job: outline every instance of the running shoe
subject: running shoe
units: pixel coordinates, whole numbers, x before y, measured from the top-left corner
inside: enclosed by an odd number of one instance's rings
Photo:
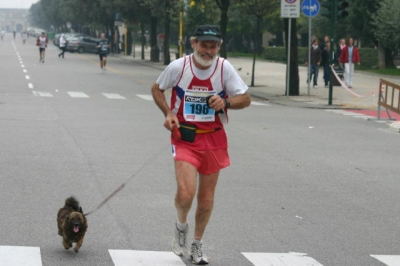
[[[209,261],[205,254],[203,252],[202,247],[202,243],[201,241],[199,242],[193,242],[191,246],[190,252],[192,261],[193,264],[200,265],[204,265],[209,263]]]
[[[177,224],[175,224],[175,234],[174,238],[171,243],[171,246],[172,250],[176,255],[181,256],[185,256],[187,253],[187,240],[188,226],[187,224],[186,229],[182,230],[179,230]]]

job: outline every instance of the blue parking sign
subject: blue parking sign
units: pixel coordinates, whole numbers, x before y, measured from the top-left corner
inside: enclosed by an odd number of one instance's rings
[[[317,1],[319,0],[304,0],[301,6],[302,13],[308,17],[313,17],[317,15],[319,13],[320,9],[320,3]]]

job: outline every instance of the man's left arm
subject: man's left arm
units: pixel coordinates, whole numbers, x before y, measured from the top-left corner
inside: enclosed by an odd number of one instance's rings
[[[223,108],[234,109],[241,109],[245,108],[249,106],[251,102],[251,98],[249,94],[246,92],[242,93],[244,94],[238,94],[232,97],[226,98],[222,98],[218,95],[213,95],[208,101],[208,103],[209,107],[217,111],[223,109]]]

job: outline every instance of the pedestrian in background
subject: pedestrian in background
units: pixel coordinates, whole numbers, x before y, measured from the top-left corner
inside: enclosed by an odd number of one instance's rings
[[[24,45],[26,43],[27,37],[28,37],[26,32],[24,32],[26,31],[22,32],[21,37]]]
[[[45,32],[42,32],[40,36],[37,37],[36,44],[39,48],[40,58],[40,62],[44,63],[45,57],[45,49],[47,48],[48,42],[48,38],[45,34]]]
[[[105,38],[105,34],[103,33],[102,33],[96,47],[98,48],[100,61],[101,73],[105,73],[106,71],[107,57],[110,45],[109,41]]]
[[[171,137],[175,168],[177,187],[175,202],[177,213],[177,220],[174,226],[174,238],[171,245],[173,251],[176,255],[183,256],[187,254],[187,236],[189,228],[187,218],[194,199],[197,193],[197,207],[195,217],[194,237],[190,250],[192,264],[208,264],[209,260],[203,252],[203,235],[212,213],[215,192],[220,170],[230,165],[227,138],[222,121],[226,118],[227,109],[241,109],[249,106],[251,102],[250,96],[247,92],[248,88],[231,64],[223,58],[217,57],[222,42],[220,30],[216,26],[208,25],[202,25],[196,29],[191,41],[194,52],[191,54],[173,61],[161,74],[151,89],[154,100],[165,116],[164,126],[169,130],[179,129],[181,136]],[[163,93],[168,89],[172,89],[171,106],[169,106]]]
[[[345,75],[345,81],[346,85],[348,88],[352,88],[352,81],[354,70],[354,64],[356,64],[360,65],[360,57],[359,52],[357,47],[353,45],[354,41],[354,39],[350,37],[348,40],[347,46],[345,46],[341,52],[341,54],[339,60],[341,66],[342,68],[344,63]]]
[[[346,41],[343,37],[341,40],[340,38],[339,44],[337,50],[337,52],[336,59],[339,64],[339,60],[341,53],[341,52],[346,45]]]
[[[64,58],[64,56],[67,46],[67,41],[64,34],[61,34],[61,35],[59,39],[59,48],[63,51],[57,56],[60,57]]]
[[[321,64],[323,68],[324,73],[323,80],[324,78],[325,88],[329,87],[330,75],[330,67],[329,63],[330,53],[330,41],[326,41],[324,50],[322,51],[321,60]]]
[[[309,83],[313,76],[313,88],[316,88],[318,84],[317,85],[319,71],[319,67],[321,62],[321,52],[318,39],[314,39],[312,43],[312,45],[309,50],[310,56],[310,71],[309,76],[307,80],[307,83]],[[308,54],[306,54],[307,58],[305,60],[305,65],[308,65]]]

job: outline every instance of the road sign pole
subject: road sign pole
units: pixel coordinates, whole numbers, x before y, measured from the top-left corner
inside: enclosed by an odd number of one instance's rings
[[[290,67],[291,43],[291,25],[292,23],[291,18],[288,18],[288,50],[287,67],[287,71],[286,92],[286,96],[289,96],[290,74]]]
[[[337,4],[336,3],[337,0],[331,0],[331,5],[330,24],[330,51],[330,59],[329,61],[331,66],[334,62],[334,48],[335,26],[336,8]],[[332,105],[333,93],[333,87],[332,85],[333,75],[331,67],[329,67],[330,82],[329,86],[329,90],[328,105]]]
[[[312,21],[311,17],[309,17],[308,22],[309,26],[308,33],[309,44],[308,45],[308,57],[307,62],[308,74],[307,78],[308,84],[308,95],[310,95],[310,91],[311,77],[310,72],[311,74],[311,61],[310,63],[311,57],[311,47],[312,41],[311,39]]]

